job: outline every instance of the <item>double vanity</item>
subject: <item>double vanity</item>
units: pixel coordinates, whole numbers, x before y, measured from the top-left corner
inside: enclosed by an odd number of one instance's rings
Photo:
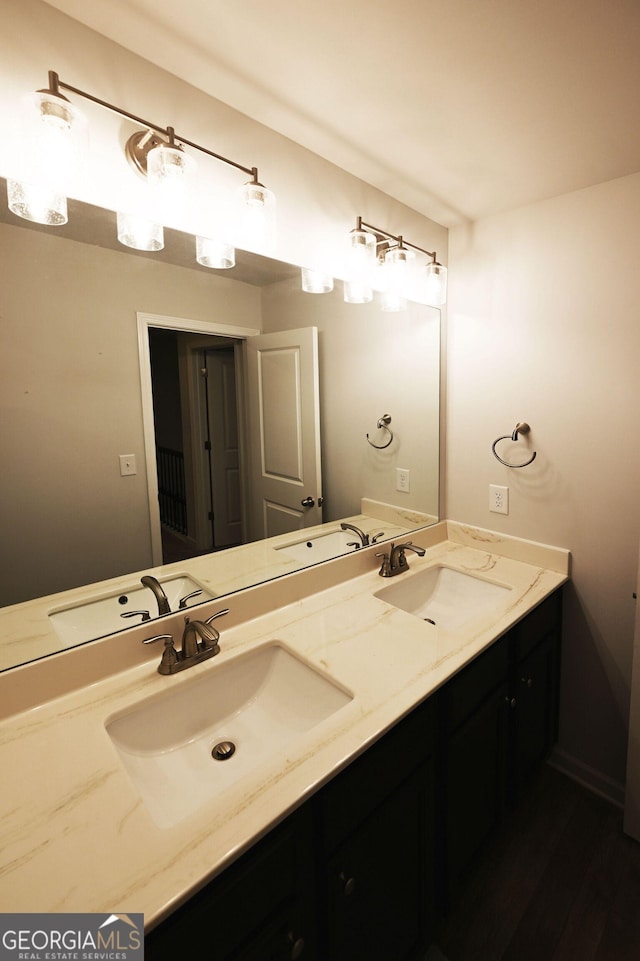
[[[360,957],[352,938],[366,912],[377,911],[389,872],[407,871],[391,910],[407,914],[416,932],[389,957],[407,957],[424,936],[430,915],[453,894],[466,864],[501,806],[512,802],[526,783],[528,765],[548,749],[555,733],[560,625],[560,588],[569,578],[569,551],[443,521],[395,542],[412,541],[399,576],[379,577],[380,568],[398,561],[388,540],[252,588],[135,625],[121,633],[0,673],[0,761],[4,772],[0,898],[4,911],[85,911],[144,912],[152,959],[208,922],[214,957]],[[225,607],[229,612],[214,620],[220,652],[173,675],[158,673],[164,643],[142,643],[160,635],[181,654],[187,616],[202,625]],[[520,690],[540,690],[545,692],[519,722]],[[465,771],[474,775],[474,814],[466,819]],[[361,862],[367,882],[350,875],[345,851]],[[212,920],[217,904],[230,919],[219,936]],[[351,912],[345,917],[331,892],[334,879]],[[255,904],[242,921],[234,917],[239,902]],[[183,572],[200,585],[202,580],[187,560]]]

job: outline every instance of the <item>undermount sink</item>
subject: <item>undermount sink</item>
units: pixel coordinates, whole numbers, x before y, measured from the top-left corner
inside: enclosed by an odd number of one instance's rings
[[[131,627],[142,622],[142,617],[121,617],[126,613],[147,610],[152,618],[158,617],[157,601],[151,589],[136,582],[130,586],[105,595],[91,597],[67,608],[50,611],[48,616],[55,631],[65,644],[73,645],[96,639]],[[211,599],[217,596],[187,575],[179,574],[165,579],[158,578],[167,597],[172,612],[178,611],[181,599],[196,591],[202,592],[187,602],[187,607]]]
[[[283,545],[275,549],[284,553],[287,557],[306,564],[311,564],[331,559],[342,554],[349,553],[356,549],[353,545],[358,542],[358,536],[352,531],[346,531],[338,530],[302,539],[287,545]]]
[[[408,576],[400,575],[397,582],[376,592],[375,596],[389,604],[414,615],[429,623],[446,630],[458,630],[469,622],[493,611],[497,612],[506,606],[511,588],[449,567],[437,565]]]
[[[106,729],[124,765],[157,826],[166,829],[183,820],[244,777],[279,760],[294,741],[352,700],[352,694],[274,641],[222,665],[213,664],[204,675],[189,680],[106,722]]]

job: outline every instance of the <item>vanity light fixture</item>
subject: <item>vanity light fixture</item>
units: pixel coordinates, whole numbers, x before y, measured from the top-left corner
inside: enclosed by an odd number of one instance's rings
[[[10,206],[14,213],[24,218],[47,217],[38,222],[57,224],[66,223],[66,196],[48,175],[62,145],[66,143],[82,115],[61,91],[76,95],[141,125],[144,129],[133,134],[126,143],[125,154],[131,166],[147,180],[150,190],[165,216],[182,203],[187,185],[187,176],[195,165],[194,159],[184,151],[186,146],[247,174],[249,178],[240,189],[241,206],[247,213],[255,235],[256,223],[262,212],[267,218],[272,216],[275,203],[274,194],[259,181],[257,168],[245,166],[175,133],[173,126],[162,127],[61,80],[56,72],[48,71],[49,87],[35,94],[40,119],[45,129],[55,132],[58,143],[40,158],[37,187],[32,188],[31,183],[10,182]],[[151,236],[140,239],[141,249],[160,249],[163,245],[161,224],[151,224]],[[122,236],[128,238],[121,242],[137,247],[136,236],[140,236],[140,223],[137,230],[125,229],[124,222],[132,216],[126,212],[118,217],[123,223]],[[234,266],[236,253],[228,251],[215,265],[222,267]],[[45,189],[52,196],[44,198]],[[205,266],[214,266],[213,259]],[[264,234],[264,227],[258,232]]]
[[[347,288],[353,271],[353,250],[359,255],[361,275],[357,278],[362,284],[364,269],[368,271],[369,285],[379,287],[382,292],[382,307],[387,310],[401,310],[406,304],[406,298],[415,288],[415,299],[420,299],[433,306],[440,306],[446,302],[446,289],[447,269],[437,261],[436,251],[430,251],[409,242],[401,235],[394,235],[382,228],[373,226],[357,216],[356,227],[347,234],[347,249],[352,258],[345,266],[346,281],[345,286],[345,301],[354,303],[366,301],[347,298]],[[416,253],[432,258],[414,278]],[[380,274],[377,282],[372,280],[376,263]],[[366,268],[362,266],[366,261]]]

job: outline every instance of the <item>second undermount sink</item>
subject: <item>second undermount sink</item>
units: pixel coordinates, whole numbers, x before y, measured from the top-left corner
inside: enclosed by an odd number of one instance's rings
[[[287,559],[291,559],[308,564],[312,564],[331,559],[335,557],[355,550],[354,544],[358,544],[358,536],[352,531],[336,530],[311,537],[307,537],[275,549],[286,555]]]
[[[408,576],[400,575],[397,582],[376,592],[375,596],[389,604],[414,615],[431,624],[446,630],[458,630],[469,622],[495,611],[496,613],[505,608],[512,588],[482,578],[441,565],[437,565]]]
[[[73,645],[78,644],[124,630],[142,622],[142,616],[126,617],[121,615],[136,611],[148,611],[151,618],[158,617],[158,604],[151,589],[136,582],[118,590],[87,598],[73,605],[49,612],[49,619],[59,638],[66,644]],[[217,596],[186,574],[180,574],[160,579],[161,585],[168,599],[171,611],[178,611],[180,600],[197,591],[201,592],[186,603],[188,607],[212,599]]]
[[[106,730],[156,825],[166,829],[194,814],[201,806],[253,772],[268,769],[270,763],[283,763],[283,754],[300,737],[351,701],[353,695],[332,679],[305,662],[277,642],[268,643],[223,665],[212,664],[206,672],[174,687],[168,686],[166,692],[106,721]]]

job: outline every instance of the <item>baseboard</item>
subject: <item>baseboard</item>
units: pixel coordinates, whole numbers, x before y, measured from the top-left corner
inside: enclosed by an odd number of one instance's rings
[[[625,787],[623,783],[615,780],[575,758],[559,747],[555,747],[547,763],[551,766],[580,784],[592,792],[608,801],[622,810],[624,806]]]

